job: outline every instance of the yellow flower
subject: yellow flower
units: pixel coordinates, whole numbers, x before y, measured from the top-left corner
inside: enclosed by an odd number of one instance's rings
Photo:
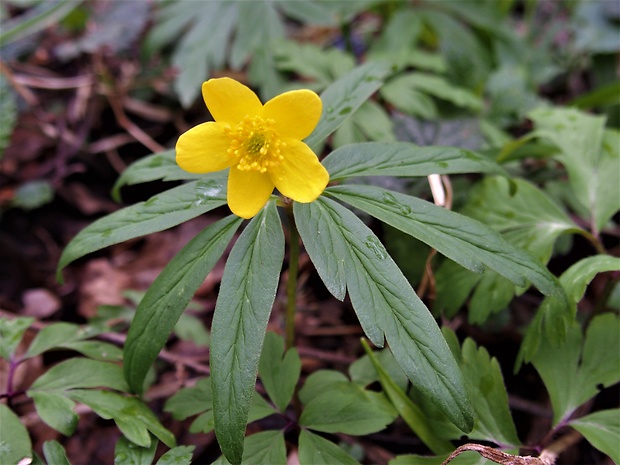
[[[269,199],[275,187],[283,195],[301,203],[312,202],[323,192],[329,180],[329,175],[314,153],[302,140],[312,132],[319,120],[322,108],[321,101],[317,94],[309,90],[295,90],[278,95],[263,105],[254,92],[247,87],[230,78],[217,78],[203,83],[202,90],[204,100],[215,121],[200,124],[181,135],[176,145],[176,161],[181,168],[192,173],[208,173],[230,168],[227,199],[231,211],[240,217],[248,219],[256,215]]]

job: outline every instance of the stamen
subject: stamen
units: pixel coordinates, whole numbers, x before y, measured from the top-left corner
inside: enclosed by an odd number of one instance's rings
[[[237,161],[237,168],[245,171],[254,170],[263,173],[267,172],[270,168],[280,163],[284,159],[279,150],[286,145],[280,138],[278,133],[273,127],[275,122],[271,119],[266,119],[256,116],[247,116],[234,128],[225,128],[226,134],[232,138],[228,150],[228,155]]]

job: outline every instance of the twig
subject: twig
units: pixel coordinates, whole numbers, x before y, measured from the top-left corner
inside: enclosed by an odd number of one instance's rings
[[[554,465],[558,456],[570,447],[582,439],[582,434],[575,430],[571,430],[570,432],[551,444],[540,453],[539,457],[513,455],[501,451],[488,446],[477,444],[466,444],[459,447],[445,459],[442,465],[446,465],[463,452],[472,451],[477,452],[485,458],[501,465]]]

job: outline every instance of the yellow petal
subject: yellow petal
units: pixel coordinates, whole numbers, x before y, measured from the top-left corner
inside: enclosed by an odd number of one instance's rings
[[[262,110],[262,104],[259,99],[253,91],[244,85],[232,79],[224,77],[211,79],[203,83],[202,88],[203,97],[208,109],[216,122],[224,122],[234,126],[243,119],[247,115],[254,116],[259,114]]]
[[[194,127],[190,129],[179,137],[176,146],[176,160],[178,165],[184,170],[193,173],[208,173],[222,170],[232,165],[235,160],[231,159],[227,152],[230,142],[230,137],[225,134],[224,130],[227,126],[214,122],[207,122]]]
[[[329,174],[309,147],[303,142],[293,139],[285,139],[286,146],[280,151],[284,158],[278,165],[271,168],[270,173],[271,178],[278,190],[284,195],[298,202],[305,203],[313,201],[323,192],[329,181]]]
[[[275,122],[274,127],[279,133],[282,138],[291,138],[301,140],[308,136],[315,128],[320,118],[322,109],[322,103],[318,95],[312,91],[304,89],[286,92],[275,97],[266,103],[263,110],[263,118],[272,118]]]
[[[229,173],[227,198],[229,207],[233,213],[242,218],[248,219],[254,217],[265,205],[273,191],[274,185],[268,175],[253,170],[247,171],[242,171],[233,166]]]

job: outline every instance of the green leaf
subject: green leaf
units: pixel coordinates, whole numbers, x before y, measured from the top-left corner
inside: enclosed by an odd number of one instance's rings
[[[385,86],[381,88],[381,95],[387,100],[405,113],[409,113],[416,114],[420,116],[430,116],[421,114],[416,111],[416,104],[415,100],[421,93],[433,96],[449,102],[457,106],[476,111],[480,110],[482,106],[482,102],[480,98],[467,89],[455,86],[442,77],[420,72],[415,72],[399,76],[389,81]]]
[[[497,232],[474,220],[414,197],[372,186],[350,185],[329,187],[326,193],[346,202],[368,213],[386,223],[422,241],[469,270],[480,272],[487,268],[493,269],[520,286],[524,286],[527,280],[532,281],[543,293],[550,294],[557,290],[558,286],[554,278],[546,269],[527,254],[506,242]]]
[[[74,350],[92,359],[103,361],[122,361],[123,352],[120,348],[112,344],[100,341],[77,341],[60,345],[59,347]]]
[[[33,210],[51,202],[54,197],[54,190],[50,182],[43,180],[33,180],[25,183],[19,186],[15,193],[14,197],[11,202],[11,206],[27,210]]]
[[[194,174],[187,172],[180,168],[176,162],[176,151],[173,149],[163,152],[155,153],[140,159],[128,166],[122,173],[114,185],[112,191],[112,196],[116,201],[120,201],[120,190],[123,186],[136,184],[159,180],[171,181],[201,179],[207,181],[210,177],[219,180],[221,173],[206,174]]]
[[[278,43],[275,49],[276,66],[282,71],[293,72],[314,81],[311,85],[312,89],[316,91],[321,90],[338,78],[344,75],[355,67],[355,59],[349,54],[336,48],[325,49],[311,43],[301,43],[290,41],[284,41]]]
[[[615,130],[604,130],[605,117],[589,115],[574,109],[561,108],[555,109],[544,108],[533,111],[529,116],[535,123],[537,135],[547,139],[560,148],[560,153],[554,157],[564,165],[568,173],[569,183],[581,205],[585,214],[591,216],[591,227],[595,235],[604,227],[607,222],[620,208],[620,133]]]
[[[370,46],[369,55],[372,58],[380,57],[387,58],[398,57],[411,54],[421,30],[422,25],[420,19],[414,10],[403,8],[399,8],[391,17],[388,22],[384,27],[380,37],[372,41]],[[402,63],[398,62],[399,66]]]
[[[598,386],[608,387],[620,381],[620,373],[617,368],[620,364],[620,341],[617,336],[620,325],[620,317],[614,314],[608,313],[593,318],[588,328],[582,346],[582,336],[580,326],[575,323],[569,329],[566,340],[560,347],[554,347],[546,340],[541,341],[540,349],[532,359],[532,363],[540,375],[549,393],[554,413],[553,423],[555,425],[565,420],[580,406],[598,393]]]
[[[259,363],[259,376],[270,398],[281,412],[285,412],[287,407],[291,400],[298,380],[301,373],[301,360],[295,348],[291,348],[284,353],[284,341],[282,337],[272,332],[268,332],[266,335]]]
[[[362,344],[374,367],[378,375],[381,386],[400,416],[422,442],[432,451],[437,454],[450,452],[453,448],[452,444],[438,436],[429,428],[423,411],[416,405],[412,401],[401,387],[399,387],[383,368],[375,354],[372,351],[365,340],[362,340]]]
[[[57,280],[62,281],[61,270],[70,263],[90,253],[127,240],[170,228],[220,206],[226,203],[225,173],[220,173],[220,178],[203,181],[195,181],[174,188],[152,197],[148,200],[117,211],[94,222],[83,230],[68,244],[60,258],[57,270]]]
[[[58,442],[54,440],[44,442],[43,447],[43,452],[46,460],[49,465],[71,465],[69,461],[65,451],[62,445]]]
[[[20,343],[25,332],[35,319],[30,317],[19,317],[11,319],[5,318],[0,318],[0,357],[8,361],[14,357],[15,351]]]
[[[9,144],[17,118],[17,111],[16,96],[3,74],[0,78],[0,160],[2,160],[4,153],[4,151]]]
[[[210,76],[212,69],[221,69],[224,63],[226,46],[230,36],[234,28],[238,13],[238,4],[234,2],[208,2],[198,4],[191,22],[187,28],[187,33],[181,38],[176,40],[178,44],[172,55],[172,64],[180,71],[172,85],[181,103],[185,108],[189,107],[200,94],[201,84]]]
[[[71,343],[87,339],[100,333],[98,329],[89,326],[81,327],[79,325],[63,322],[59,322],[50,325],[42,329],[33,340],[24,356],[27,358],[36,356],[51,349],[60,347],[65,343]]]
[[[198,381],[195,386],[181,389],[166,401],[164,408],[165,412],[172,413],[173,418],[177,420],[183,420],[193,415],[203,412],[212,407],[212,397],[211,380],[207,377]]]
[[[550,197],[533,185],[521,179],[508,180],[500,177],[488,177],[474,187],[469,195],[469,202],[462,210],[463,214],[486,224],[499,232],[506,241],[511,244],[507,250],[518,250],[514,246],[524,249],[544,264],[548,261],[557,238],[563,234],[572,233],[584,233]],[[466,270],[458,269],[448,262],[444,262],[436,272],[437,298],[434,307],[436,311],[446,310],[447,315],[452,314],[461,306],[472,289],[479,285],[469,306],[470,310],[469,319],[472,323],[483,323],[491,313],[505,308],[515,291],[507,281],[490,272],[480,277],[473,276]],[[536,263],[529,255],[521,251],[517,252],[524,257],[539,270],[541,277],[536,281],[530,276],[524,275],[546,295],[554,291],[551,285],[555,286],[557,298],[566,304],[566,298],[556,281],[540,263]],[[491,268],[520,287],[524,287],[528,283],[521,283],[505,275],[501,269]],[[517,190],[511,193],[511,185]],[[543,287],[545,280],[547,287]]]
[[[176,443],[174,436],[165,428],[161,424],[153,412],[141,401],[134,397],[126,397],[111,391],[74,389],[68,392],[68,396],[73,400],[87,405],[96,413],[104,419],[113,419],[120,430],[130,441],[141,447],[149,448],[152,442],[149,432],[155,436],[169,447],[174,447]]]
[[[470,198],[462,213],[483,222],[501,233],[508,242],[525,249],[544,263],[548,261],[551,255],[555,241],[562,234],[583,232],[569,217],[566,212],[541,190],[532,184],[522,179],[514,179],[511,186],[506,179],[499,177],[488,177],[476,185],[470,194]]]
[[[49,392],[43,391],[40,392],[29,390],[27,394],[34,402],[37,413],[40,419],[48,425],[66,436],[70,436],[75,432],[79,419],[78,415],[74,413],[75,402],[65,397],[65,393],[56,391]]]
[[[200,319],[193,315],[187,314],[182,314],[174,327],[174,332],[179,339],[192,342],[197,346],[207,347],[209,345],[210,335],[204,324]]]
[[[207,377],[200,380],[192,387],[181,389],[167,401],[164,407],[164,411],[172,413],[173,418],[179,420],[183,420],[193,415],[200,414],[190,427],[190,432],[195,433],[200,432],[207,433],[213,430],[214,426],[214,421],[212,395],[211,384],[210,378]],[[252,402],[248,418],[248,422],[257,421],[277,412],[259,395],[253,395]]]
[[[286,465],[287,461],[285,442],[284,437],[282,432],[269,430],[253,434],[245,438],[243,457],[241,465],[267,464],[274,465]],[[230,465],[230,462],[223,456],[212,465]]]
[[[155,465],[189,465],[192,463],[192,459],[195,446],[178,446],[171,449],[161,456]]]
[[[615,464],[620,463],[620,447],[618,441],[620,434],[620,409],[610,409],[596,412],[570,422],[570,425],[578,431],[595,447],[610,457]]]
[[[28,432],[15,413],[8,407],[4,404],[0,404],[0,425],[2,425],[2,439],[0,442],[0,463],[5,464],[15,464],[27,457],[32,457],[32,445]]]
[[[471,296],[468,306],[468,321],[472,324],[483,324],[487,321],[491,314],[496,313],[508,307],[516,293],[521,293],[524,289],[515,287],[511,282],[496,273],[490,272],[484,274],[478,282]],[[557,297],[558,301],[565,302],[565,297],[561,292],[557,292],[553,295]],[[449,295],[444,295],[443,299],[436,299],[442,304],[438,304],[438,308],[442,305],[445,299],[449,299]],[[445,293],[445,287],[443,285],[436,287]]]
[[[210,361],[212,376],[216,434],[223,453],[232,464],[241,464],[245,429],[254,388],[260,355],[268,320],[275,297],[284,254],[284,236],[275,203],[271,202],[250,222],[233,247],[225,267],[213,319]]]
[[[101,330],[91,326],[81,326],[69,323],[59,322],[50,325],[42,329],[33,340],[24,358],[30,358],[52,349],[70,349],[79,352],[88,357],[102,361],[120,361],[122,358],[122,351],[117,347],[109,343],[98,341],[87,341],[86,339],[91,338],[100,334]]]
[[[615,81],[602,85],[573,99],[570,103],[571,106],[575,106],[580,109],[603,108],[620,104],[620,81]]]
[[[193,295],[222,255],[242,221],[240,218],[231,215],[207,227],[187,244],[169,263],[156,279],[140,302],[128,333],[124,349],[124,374],[133,392],[142,393],[145,377],[150,367],[165,344],[169,336]]]
[[[35,391],[50,391],[67,390],[77,388],[86,388],[105,387],[121,391],[127,391],[128,387],[123,378],[121,367],[115,364],[83,358],[71,358],[60,363],[52,367],[35,381],[28,392]]]
[[[78,417],[73,411],[74,404],[69,395],[72,389],[105,387],[122,391],[126,391],[128,388],[123,378],[121,367],[115,364],[82,358],[71,358],[54,366],[38,378],[32,385],[26,394],[34,400],[37,412],[41,419],[53,428],[68,436],[72,435],[78,422]]]
[[[299,420],[302,426],[319,431],[330,433],[342,433],[354,435],[362,435],[374,433],[382,430],[396,419],[397,414],[383,394],[366,390],[354,383],[348,381],[332,383],[315,396],[306,404]]]
[[[323,164],[330,174],[330,180],[335,180],[361,176],[389,176],[420,177],[435,174],[475,173],[479,172],[499,174],[504,174],[503,169],[494,162],[474,152],[458,148],[432,146],[422,147],[406,142],[389,143],[381,142],[368,142],[348,145],[333,151],[323,160]]]
[[[341,147],[345,145],[371,140],[387,142],[392,142],[396,140],[394,133],[393,124],[392,120],[381,105],[371,100],[367,100],[360,107],[352,117],[344,122],[335,133],[331,144],[335,147]]]
[[[478,89],[483,86],[491,72],[491,58],[487,48],[483,46],[482,41],[478,38],[473,30],[448,14],[433,8],[419,8],[416,12],[425,25],[434,31],[435,36],[430,39],[434,42],[439,41],[439,49],[448,66],[447,77],[452,82],[457,82],[461,85],[471,89]]]
[[[79,5],[82,0],[60,0],[56,2],[42,2],[37,6],[23,14],[4,23],[0,35],[0,42],[4,48],[11,43],[35,33],[43,30],[48,27],[55,25]]]
[[[284,36],[284,32],[280,23],[280,19],[273,7],[273,3],[263,2],[239,2],[239,20],[243,21],[243,27],[238,27],[232,45],[230,53],[230,61],[231,67],[235,70],[241,69],[249,59],[255,60],[254,53],[259,52],[267,42]]]
[[[299,462],[304,465],[322,465],[326,464],[335,465],[361,465],[355,459],[341,448],[332,442],[308,431],[302,429],[300,433],[299,442]]]
[[[403,391],[406,391],[409,384],[409,380],[396,361],[392,353],[387,349],[377,351],[373,352],[373,359],[369,355],[365,355],[358,359],[349,366],[349,373],[352,381],[362,386],[366,387],[380,379],[373,360],[377,360],[382,369],[395,385]]]
[[[463,431],[470,431],[473,425],[471,406],[465,390],[463,378],[434,320],[428,310],[420,300],[376,236],[353,213],[331,200],[322,197],[310,204],[294,204],[295,219],[307,251],[326,285],[344,279],[354,308],[366,334],[375,345],[381,347],[385,336],[397,361],[410,380],[418,386],[425,396],[430,397],[440,410]],[[335,276],[327,274],[344,270],[344,276]]]
[[[155,456],[156,450],[158,445],[158,441],[151,441],[150,447],[140,447],[130,441],[125,437],[121,435],[116,444],[114,454],[114,465],[151,465]]]
[[[517,446],[521,444],[517,435],[516,429],[509,409],[507,393],[499,364],[496,358],[490,356],[484,347],[477,347],[472,339],[468,338],[463,343],[459,360],[459,364],[466,380],[473,403],[476,419],[473,431],[467,436],[470,438],[493,442],[503,447],[508,446]]]
[[[320,121],[314,131],[305,141],[313,150],[332,133],[349,117],[376,91],[380,88],[390,71],[390,66],[383,62],[369,62],[354,69],[329,86],[321,95],[323,109]]]
[[[341,372],[333,370],[317,370],[309,375],[306,379],[303,386],[300,390],[298,394],[300,400],[303,404],[307,404],[317,396],[326,390],[333,384],[338,384],[349,381],[347,377]]]
[[[610,271],[620,271],[620,258],[604,255],[599,255],[583,259],[573,265],[563,273],[559,280],[565,291],[568,298],[568,304],[556,296],[547,296],[539,308],[536,316],[529,326],[521,346],[517,364],[520,365],[521,361],[529,362],[538,350],[542,338],[548,338],[552,345],[556,346],[562,343],[565,337],[567,329],[575,317],[578,302],[583,298],[587,286],[598,273]]]

